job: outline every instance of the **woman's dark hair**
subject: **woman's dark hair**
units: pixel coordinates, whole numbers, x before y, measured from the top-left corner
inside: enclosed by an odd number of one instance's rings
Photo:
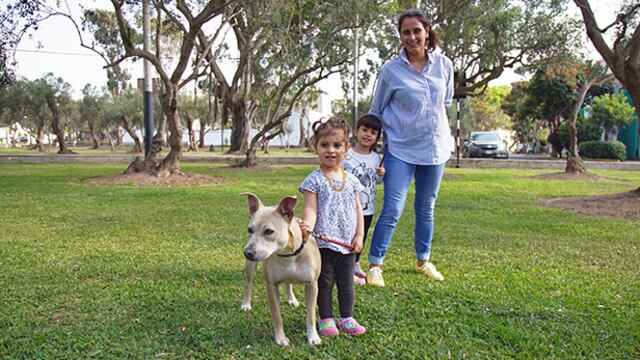
[[[380,138],[382,130],[382,123],[380,119],[373,115],[369,114],[363,116],[358,119],[356,129],[358,129],[363,126],[368,128],[374,130],[378,131],[378,135],[376,139],[376,142]]]
[[[410,9],[401,14],[398,19],[398,31],[400,34],[403,21],[407,18],[415,18],[420,21],[420,22],[428,33],[429,35],[426,46],[428,52],[432,51],[441,43],[440,39],[438,35],[432,28],[432,24],[430,20],[424,14],[424,13],[417,9]]]
[[[312,128],[314,134],[312,138],[312,143],[315,149],[318,142],[321,137],[330,134],[332,130],[343,130],[345,137],[345,142],[349,142],[348,141],[350,130],[349,126],[347,122],[339,118],[335,117],[331,117],[324,121],[321,119],[313,123]]]

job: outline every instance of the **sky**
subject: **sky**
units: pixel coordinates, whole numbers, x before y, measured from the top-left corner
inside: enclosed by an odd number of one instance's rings
[[[54,17],[41,24],[38,30],[19,44],[16,58],[18,62],[17,71],[18,75],[31,79],[36,79],[49,72],[61,77],[72,85],[74,91],[73,96],[78,99],[81,95],[81,90],[87,82],[100,87],[106,83],[106,72],[103,68],[104,62],[101,58],[91,51],[81,47],[76,30],[70,21],[61,17]],[[604,27],[613,21],[615,17],[614,10],[618,8],[622,0],[591,0],[591,4],[600,27]],[[337,75],[320,83],[319,87],[333,99],[344,97],[339,85],[340,79]],[[500,78],[491,82],[491,86],[508,84],[525,78],[507,69]],[[135,78],[142,77],[142,61],[134,63],[128,61],[126,66],[129,68],[135,85]],[[110,8],[110,3],[106,0],[82,1],[82,3],[89,7]],[[583,33],[590,56],[597,60],[600,56]],[[76,1],[68,0],[73,16],[79,19],[80,11]],[[229,75],[233,70],[233,63],[228,63],[223,65],[223,70]],[[569,7],[578,17],[578,9],[571,3]],[[0,6],[4,6],[7,0],[0,0]],[[85,42],[90,42],[90,38],[85,38]],[[366,88],[364,92],[371,90]]]

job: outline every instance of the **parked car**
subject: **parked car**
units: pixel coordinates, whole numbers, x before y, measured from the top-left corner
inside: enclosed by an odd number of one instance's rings
[[[507,144],[505,141],[501,140],[500,136],[496,132],[482,131],[475,131],[470,134],[469,139],[465,139],[463,157],[480,157],[503,158],[508,159],[509,155]]]

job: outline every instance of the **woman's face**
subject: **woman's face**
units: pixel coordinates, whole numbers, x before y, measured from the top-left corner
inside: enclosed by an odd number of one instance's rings
[[[403,19],[400,30],[400,40],[404,47],[410,55],[422,56],[425,52],[425,48],[428,37],[428,32],[420,21],[414,17],[408,17]]]

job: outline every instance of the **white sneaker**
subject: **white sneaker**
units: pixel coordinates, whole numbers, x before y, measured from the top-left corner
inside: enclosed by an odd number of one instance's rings
[[[377,266],[369,269],[367,273],[367,284],[370,285],[384,287],[385,285],[384,279],[383,279],[382,275],[382,271],[379,266],[378,268]]]
[[[428,277],[436,281],[443,281],[444,279],[443,275],[441,274],[431,262],[427,262],[422,265],[416,267],[416,271],[424,274]]]

